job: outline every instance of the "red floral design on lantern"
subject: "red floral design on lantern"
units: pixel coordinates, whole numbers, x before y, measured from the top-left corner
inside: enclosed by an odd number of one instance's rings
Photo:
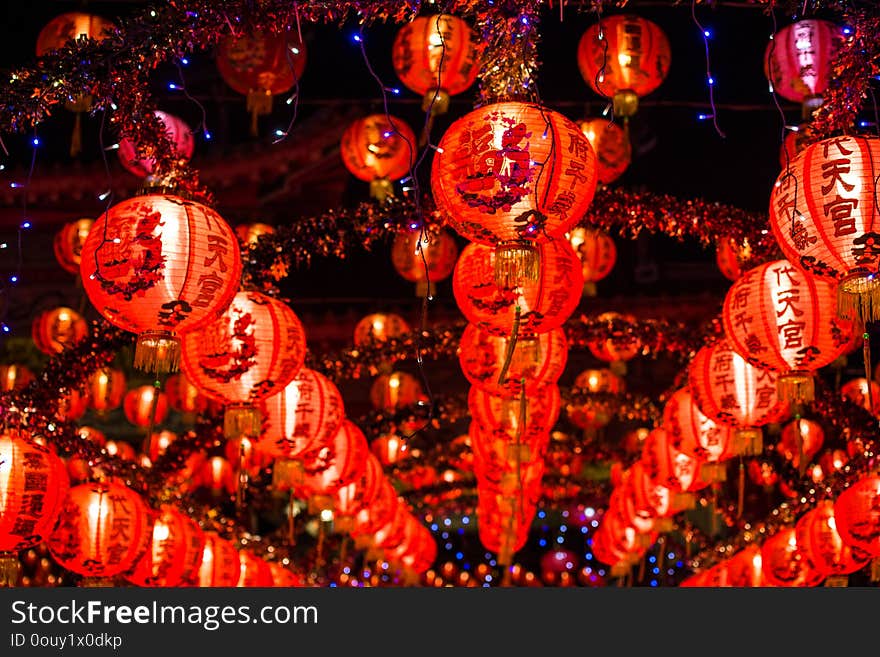
[[[138,586],[147,587],[175,587],[192,585],[197,577],[205,546],[205,534],[194,520],[175,507],[169,504],[162,504],[153,523],[150,543],[144,555],[125,576],[126,580]]]
[[[673,448],[701,463],[715,463],[722,462],[736,455],[732,426],[717,422],[703,414],[688,388],[681,388],[673,393],[664,406],[663,417],[663,427]]]
[[[44,354],[55,355],[75,345],[84,339],[88,334],[88,326],[84,318],[76,311],[67,307],[59,307],[43,311],[36,316],[32,324],[32,337],[36,347]]]
[[[189,160],[193,153],[195,143],[193,133],[185,121],[173,115],[160,111],[155,111],[154,114],[165,127],[167,135],[172,144],[178,159],[185,161]],[[123,168],[137,176],[142,178],[152,175],[155,164],[155,159],[148,157],[139,157],[136,144],[128,138],[123,138],[119,141],[118,156]]]

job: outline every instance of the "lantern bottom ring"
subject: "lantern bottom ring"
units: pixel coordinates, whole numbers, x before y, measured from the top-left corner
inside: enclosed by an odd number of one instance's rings
[[[136,345],[134,359],[134,367],[146,372],[158,374],[178,371],[181,352],[180,338],[171,331],[157,330],[152,330],[139,334]]]
[[[880,273],[862,269],[852,272],[840,281],[838,288],[838,316],[847,319],[853,319],[859,322],[861,329],[866,321],[872,321],[880,319]]]

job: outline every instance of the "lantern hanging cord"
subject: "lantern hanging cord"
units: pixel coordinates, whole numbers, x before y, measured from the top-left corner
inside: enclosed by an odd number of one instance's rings
[[[508,342],[504,360],[498,376],[498,384],[503,385],[505,379],[513,358],[517,342],[521,317],[521,308],[517,304],[515,311],[510,337]]]
[[[701,24],[697,18],[696,13],[696,0],[692,0],[691,5],[691,16],[694,23],[699,30],[704,43],[707,81],[711,111],[711,115],[714,127],[717,133],[723,140],[726,136],[719,126],[717,116],[717,110],[714,98],[714,87],[715,81],[711,71],[711,64],[707,30]]]
[[[287,104],[292,104],[292,114],[286,130],[281,133],[272,143],[276,144],[286,139],[292,130],[298,116],[299,96],[299,79],[293,59],[293,55],[290,45],[285,45],[285,59],[292,74],[294,79],[294,85],[292,95],[288,97]],[[300,37],[300,45],[302,45],[301,36]]]
[[[430,135],[433,124],[434,114],[434,109],[442,92],[441,83],[441,77],[447,53],[446,39],[440,27],[440,21],[443,15],[442,13],[437,13],[435,24],[436,33],[439,37],[441,50],[440,57],[437,69],[437,83],[434,89],[431,100],[427,108],[425,108],[425,117],[423,125],[423,134],[421,143],[422,147],[431,144]],[[417,169],[421,163],[427,152],[427,148],[423,148],[418,160],[413,168]]]
[[[781,127],[780,144],[785,160],[784,170],[788,170],[790,165],[791,158],[788,150],[785,146],[786,131],[787,121],[785,113],[781,106],[775,87],[771,78],[768,82],[771,97],[781,120]],[[773,33],[770,37],[770,47],[767,57],[769,62],[772,62],[776,47],[776,40],[775,36],[778,30],[778,25],[774,8],[771,4],[770,11],[773,27]],[[797,194],[795,194],[795,199],[797,198]]]

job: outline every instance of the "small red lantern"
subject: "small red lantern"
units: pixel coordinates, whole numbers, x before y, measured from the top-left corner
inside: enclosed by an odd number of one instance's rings
[[[492,395],[474,386],[470,390],[468,396],[468,408],[474,421],[479,427],[479,435],[486,438],[500,439],[512,448],[517,444],[528,446],[547,442],[547,437],[558,419],[561,408],[561,397],[558,386],[554,383],[541,385],[535,395],[529,396],[525,400],[505,398]],[[530,456],[526,455],[524,460],[530,460]]]
[[[67,307],[59,307],[41,312],[34,320],[32,326],[32,337],[37,348],[42,352],[49,355],[54,355],[74,346],[85,338],[88,334],[88,326],[84,318],[76,311]]]
[[[795,526],[797,544],[803,558],[807,560],[812,568],[824,577],[846,575],[861,569],[870,559],[870,555],[846,544],[837,531],[834,504],[831,500],[824,500],[799,518]]]
[[[792,162],[800,153],[807,144],[804,134],[804,126],[795,126],[790,128],[784,139],[780,151],[780,165],[783,170],[788,169]]]
[[[455,121],[442,137],[432,163],[431,184],[437,206],[454,229],[468,240],[496,248],[496,283],[505,287],[517,286],[523,279],[537,280],[541,268],[540,257],[534,247],[536,243],[562,236],[580,221],[593,198],[596,186],[596,156],[588,140],[576,123],[556,112],[536,104],[513,102],[500,102],[480,107]]]
[[[403,317],[395,313],[372,313],[362,318],[355,327],[353,339],[355,346],[361,347],[373,342],[383,342],[399,338],[411,332],[411,328]]]
[[[549,331],[559,327],[572,315],[580,300],[583,281],[577,256],[567,242],[558,239],[534,245],[541,262],[541,272],[536,280],[522,280],[518,286],[499,286],[495,281],[496,251],[482,244],[470,243],[463,250],[456,264],[453,276],[453,292],[458,306],[467,319],[481,330],[496,336],[507,337],[511,335],[514,324],[518,326],[518,334],[526,336]]]
[[[365,466],[362,474],[356,480],[337,489],[334,495],[334,522],[338,527],[346,522],[342,520],[350,517],[353,523],[354,516],[362,509],[368,508],[378,499],[384,476],[382,464],[377,456],[367,453]],[[374,443],[370,443],[371,449]]]
[[[69,489],[57,524],[46,543],[54,559],[66,569],[87,577],[112,577],[128,571],[144,553],[150,542],[152,520],[149,509],[138,494],[126,486],[113,480],[102,482],[84,483]]]
[[[238,293],[220,318],[204,327],[189,332],[183,337],[182,368],[189,380],[211,399],[226,404],[224,419],[224,435],[233,440],[242,436],[259,436],[261,428],[261,415],[257,403],[280,392],[294,379],[304,363],[306,348],[305,332],[300,320],[290,307],[281,301],[254,291],[243,291]]]
[[[218,45],[216,64],[220,75],[233,90],[247,97],[247,109],[251,114],[251,134],[257,136],[257,121],[259,116],[271,113],[273,96],[285,93],[299,83],[306,65],[306,50],[296,31],[282,31],[278,32],[258,31],[251,34],[229,34]]]
[[[591,399],[592,395],[611,395],[623,393],[625,389],[625,381],[608,369],[587,369],[578,374],[574,382],[574,389],[589,393],[583,403],[569,403],[566,408],[569,419],[577,426],[585,430],[598,429],[608,424],[612,419],[614,412],[610,404],[604,399]]]
[[[195,474],[193,483],[195,487],[206,488],[212,497],[219,498],[230,495],[236,491],[236,478],[235,471],[229,461],[221,456],[214,456],[201,464],[200,471]]]
[[[303,577],[277,562],[269,562],[273,581],[272,587],[302,587],[307,586]]]
[[[763,561],[760,547],[752,544],[738,551],[726,561],[727,584],[732,587],[760,587],[764,586],[763,577]]]
[[[587,344],[589,350],[596,358],[611,364],[612,371],[619,375],[625,373],[626,369],[625,362],[633,358],[642,351],[642,344],[638,338],[627,333],[625,329],[616,329],[615,324],[619,322],[635,323],[635,318],[630,315],[624,315],[614,312],[600,313],[596,319],[600,322],[606,322],[608,326],[607,336],[591,340]]]
[[[110,456],[116,457],[125,461],[135,461],[137,455],[133,446],[129,443],[124,441],[108,440],[103,445],[105,452]]]
[[[841,386],[840,393],[846,399],[865,409],[870,413],[874,415],[880,415],[880,384],[874,381],[870,381],[863,377],[849,380]]]
[[[781,28],[768,43],[764,55],[764,72],[774,91],[790,101],[803,103],[803,116],[808,120],[822,102],[822,97],[832,77],[833,62],[844,38],[842,28],[829,21],[820,19],[806,19]]]
[[[18,364],[12,363],[8,364],[0,365],[0,391],[9,392],[22,389],[34,380],[34,375],[26,366]]]
[[[179,335],[200,327],[216,319],[226,309],[240,284],[242,264],[237,240],[230,226],[210,207],[176,196],[155,194],[134,197],[116,204],[97,219],[83,247],[81,262],[81,274],[86,293],[97,310],[111,323],[124,330],[139,334],[134,361],[134,366],[155,373],[176,371],[180,352]]]
[[[123,370],[107,367],[98,369],[87,379],[87,389],[90,408],[100,413],[108,412],[120,406],[126,393],[127,382]]]
[[[235,587],[239,580],[241,568],[238,550],[232,542],[223,538],[213,531],[204,531],[205,541],[201,560],[197,574],[197,586],[202,587]]]
[[[172,144],[178,159],[187,162],[192,156],[194,149],[194,136],[189,126],[182,119],[162,111],[155,111],[154,114],[165,127],[167,135]],[[118,156],[123,168],[141,178],[152,175],[155,164],[155,159],[147,157],[139,157],[136,144],[128,138],[122,138],[119,143]]]
[[[73,388],[68,390],[66,394],[61,394],[59,399],[58,408],[58,417],[64,420],[71,421],[75,421],[81,418],[87,410],[89,401],[87,393],[83,390]]]
[[[613,115],[621,117],[631,117],[637,111],[639,98],[648,95],[659,87],[666,77],[670,66],[671,54],[668,38],[662,29],[654,22],[631,14],[609,16],[590,26],[581,37],[578,45],[577,60],[583,78],[596,93],[604,97],[613,99]]]
[[[238,551],[240,563],[240,572],[236,587],[270,587],[274,585],[274,581],[269,563],[247,550],[243,549]]]
[[[257,222],[238,224],[235,228],[235,232],[239,240],[244,247],[248,248],[257,244],[259,239],[263,235],[272,235],[275,231],[274,227],[268,224]]]
[[[374,409],[392,412],[414,405],[418,402],[426,400],[422,386],[418,379],[411,374],[404,372],[393,372],[389,374],[383,374],[376,377],[370,389],[370,399]]]
[[[188,379],[184,373],[180,372],[168,377],[165,383],[164,390],[169,407],[178,412],[186,414],[200,414],[206,411],[210,401],[201,394],[198,388]]]
[[[391,261],[396,271],[405,279],[416,284],[416,296],[424,297],[427,293],[432,295],[436,293],[435,283],[446,279],[453,273],[458,255],[458,247],[452,234],[444,229],[429,233],[416,228],[397,233],[392,244]]]
[[[671,439],[663,428],[655,428],[644,441],[641,459],[652,480],[656,483],[670,489],[675,493],[692,492],[706,487],[710,482],[701,477],[701,461],[675,448]]]
[[[384,434],[371,441],[369,446],[372,453],[379,461],[383,465],[392,465],[408,457],[409,453],[406,441],[401,436],[393,434]]]
[[[519,396],[524,387],[526,396],[533,395],[542,384],[556,383],[564,370],[568,355],[568,344],[563,330],[559,328],[531,337],[521,337],[513,344],[506,338],[497,337],[481,331],[474,324],[468,324],[464,330],[459,344],[459,360],[463,373],[470,383],[490,394],[502,397]],[[504,378],[498,381],[503,372]]]
[[[370,183],[370,195],[382,202],[386,197],[394,195],[392,182],[409,175],[415,163],[418,150],[418,146],[415,135],[407,123],[402,119],[384,114],[372,114],[356,120],[347,127],[342,136],[340,146],[343,163],[352,175],[361,180]]]
[[[798,418],[783,427],[778,445],[778,449],[783,456],[792,463],[795,468],[801,468],[801,458],[805,466],[822,447],[824,440],[824,432],[819,424],[809,419]]]
[[[148,436],[144,450],[151,462],[157,460],[178,437],[176,433],[166,430]]]
[[[304,468],[304,475],[302,481],[302,489],[308,493],[319,495],[332,495],[340,488],[356,480],[363,474],[370,449],[363,433],[352,421],[345,419],[331,442],[301,456]]]
[[[150,544],[143,556],[125,576],[126,580],[138,586],[147,587],[174,587],[192,585],[198,573],[206,543],[205,534],[194,520],[170,504],[163,504],[160,508],[153,524]]]
[[[61,267],[66,271],[77,276],[80,274],[80,264],[82,247],[94,223],[92,219],[84,218],[63,225],[56,234],[53,243],[53,249],[56,259]]]
[[[815,586],[823,580],[824,576],[818,573],[804,557],[798,547],[796,532],[794,527],[784,527],[764,541],[761,547],[762,565],[762,573],[765,581],[772,586],[789,587],[808,587]]]
[[[833,316],[837,290],[835,284],[810,276],[786,260],[775,260],[750,269],[731,285],[726,295],[723,308],[724,330],[734,350],[754,366],[777,372],[779,396],[786,401],[811,401],[814,395],[813,376],[815,371],[832,362],[850,348],[853,330],[851,323]]]
[[[732,427],[715,421],[701,412],[689,389],[680,387],[666,402],[663,413],[663,427],[674,448],[703,464],[720,463],[729,459],[737,454],[735,447]],[[707,478],[710,471],[704,471],[703,476]]]
[[[608,234],[598,229],[579,227],[572,228],[569,234],[569,241],[576,252],[581,262],[581,268],[584,281],[583,295],[588,296],[596,296],[596,283],[609,275],[616,263],[617,253],[615,243]]]
[[[447,111],[451,96],[462,93],[473,84],[479,71],[477,64],[479,45],[475,34],[464,20],[449,14],[420,15],[402,26],[397,32],[392,47],[392,63],[396,74],[407,88],[424,97],[422,109],[436,115]]]
[[[716,246],[716,263],[721,273],[727,278],[732,281],[736,280],[742,275],[741,263],[750,257],[751,253],[751,248],[747,242],[740,244],[733,238],[722,238],[717,241]]]
[[[844,543],[873,557],[880,557],[880,477],[873,475],[862,477],[851,485],[838,496],[834,503],[834,514],[837,530]]]
[[[123,410],[128,421],[136,426],[146,427],[164,422],[168,413],[168,403],[166,394],[151,385],[142,385],[127,392],[123,401]]]
[[[627,131],[618,124],[605,118],[594,118],[580,121],[579,126],[590,142],[597,156],[597,176],[599,184],[607,185],[618,179],[630,165],[632,154],[632,149]]]

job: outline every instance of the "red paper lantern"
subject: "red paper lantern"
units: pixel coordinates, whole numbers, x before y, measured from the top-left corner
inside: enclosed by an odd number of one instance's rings
[[[103,482],[83,483],[68,490],[56,527],[45,541],[54,559],[66,569],[86,577],[112,577],[128,571],[144,553],[150,542],[152,520],[149,509],[136,492],[116,481],[109,480]]]
[[[671,438],[663,428],[655,428],[644,441],[641,459],[652,480],[676,493],[693,492],[706,487],[710,482],[701,477],[701,461],[675,448]]]
[[[174,587],[192,585],[200,567],[206,541],[204,532],[194,520],[170,504],[162,504],[154,521],[150,543],[143,556],[125,576],[126,580],[138,586],[147,587]]]
[[[168,413],[168,402],[165,393],[155,388],[151,385],[142,385],[127,392],[123,401],[123,411],[128,421],[136,426],[146,427],[164,422]]]
[[[615,244],[611,237],[599,229],[587,228],[579,226],[572,229],[569,234],[569,240],[580,260],[582,274],[584,281],[583,294],[587,296],[596,296],[596,283],[609,275],[616,263],[617,253]]]
[[[734,454],[756,454],[762,450],[762,426],[782,419],[788,415],[788,406],[777,398],[777,378],[774,372],[753,366],[734,350],[729,340],[725,337],[698,350],[688,367],[688,383],[699,413],[712,421],[733,426],[733,442],[730,446]]]
[[[398,338],[411,332],[411,328],[405,320],[400,315],[393,313],[372,313],[362,318],[355,327],[353,340],[356,347],[365,346],[372,342],[384,342]]]
[[[751,248],[747,242],[740,244],[733,238],[721,238],[716,243],[716,263],[721,273],[727,278],[732,281],[738,280],[742,273],[741,263],[746,260],[751,256]]]
[[[388,374],[383,374],[376,377],[370,388],[370,399],[373,406],[376,410],[382,410],[391,412],[414,405],[418,402],[426,400],[421,383],[415,376],[405,372],[393,372]]]
[[[254,246],[258,243],[259,238],[263,235],[272,235],[275,231],[274,227],[268,224],[257,222],[251,222],[236,225],[235,232],[242,245],[246,248]]]
[[[556,383],[564,370],[568,355],[568,346],[564,331],[560,328],[531,337],[520,338],[512,345],[510,340],[485,333],[472,324],[468,324],[464,330],[459,345],[459,360],[463,373],[470,383],[492,395],[509,398],[518,396],[524,387],[526,395],[532,396],[542,384]],[[509,365],[504,375],[503,382],[499,382],[511,345],[513,350],[509,357]]]
[[[144,452],[151,461],[158,459],[177,438],[177,434],[171,431],[165,430],[150,435],[146,441]]]
[[[534,245],[543,266],[537,280],[522,280],[520,286],[500,286],[495,282],[496,252],[491,247],[471,242],[462,250],[453,275],[453,291],[457,305],[468,320],[482,331],[503,337],[510,336],[518,315],[518,335],[525,336],[548,332],[561,326],[572,314],[579,303],[583,281],[577,256],[566,241],[556,239]]]
[[[825,500],[806,513],[798,520],[795,526],[797,546],[802,556],[818,574],[827,577],[850,574],[862,568],[870,559],[870,555],[848,545],[843,541],[836,527],[834,504],[831,500]]]
[[[250,34],[229,34],[218,44],[216,63],[220,75],[233,90],[247,97],[247,109],[251,114],[251,134],[257,136],[257,120],[259,116],[271,113],[273,96],[285,93],[299,83],[306,66],[306,50],[296,31],[257,31]]]
[[[270,587],[274,585],[274,580],[269,563],[247,550],[242,549],[238,551],[240,563],[240,572],[236,587]]]
[[[345,418],[344,403],[338,388],[321,373],[303,366],[292,381],[280,392],[271,396],[264,401],[265,418],[262,434],[256,446],[258,450],[278,458],[289,459],[297,458],[315,446],[331,444]]]
[[[845,544],[874,557],[880,556],[880,477],[872,475],[863,477],[851,485],[838,496],[833,506],[836,528]]]
[[[632,491],[634,511],[651,514],[656,518],[669,518],[684,510],[689,502],[689,500],[676,495],[673,490],[655,481],[645,463],[640,460],[635,462],[627,469],[625,477]]]
[[[124,371],[109,367],[97,369],[87,380],[87,389],[89,401],[89,407],[100,413],[104,413],[120,406],[126,393],[127,384]]]
[[[188,379],[184,373],[180,372],[170,376],[166,379],[164,390],[169,407],[178,412],[186,414],[202,414],[208,409],[209,400],[201,394],[198,388]]]
[[[436,203],[452,227],[468,240],[496,248],[496,282],[506,287],[516,286],[523,278],[536,280],[541,268],[540,257],[534,247],[536,243],[561,237],[581,219],[592,200],[596,185],[596,157],[591,145],[576,123],[556,112],[536,104],[513,102],[502,102],[484,106],[461,117],[450,126],[441,139],[432,163],[431,184]]]
[[[790,101],[804,103],[804,115],[807,119],[821,103],[821,97],[827,88],[832,76],[832,64],[844,38],[842,28],[829,21],[820,19],[806,19],[781,28],[768,43],[764,55],[764,72],[774,91]]]
[[[377,496],[371,505],[363,507],[357,511],[350,533],[353,537],[363,537],[372,535],[381,527],[388,523],[393,517],[398,507],[401,503],[393,486],[387,477],[382,477]]]
[[[235,587],[239,580],[241,568],[239,556],[239,552],[231,541],[223,538],[213,531],[204,531],[205,542],[200,563],[197,574],[197,586],[202,587]]]
[[[806,465],[821,448],[824,441],[824,432],[819,424],[809,419],[799,418],[787,424],[782,430],[778,447],[779,452],[796,468],[800,467],[802,456]]]
[[[160,111],[155,111],[154,114],[165,127],[165,131],[171,143],[178,160],[187,161],[192,157],[195,143],[193,133],[185,121],[173,115]],[[119,141],[118,152],[118,157],[124,169],[141,178],[149,176],[154,172],[155,160],[149,157],[139,157],[137,150],[137,144],[127,138],[123,138]]]
[[[212,497],[219,498],[230,495],[236,491],[236,476],[234,468],[227,459],[221,456],[214,456],[200,465],[200,469],[194,476],[193,484],[197,488],[206,488]]]
[[[77,344],[88,335],[88,325],[83,317],[73,309],[66,307],[60,307],[43,311],[34,318],[32,325],[32,337],[36,347],[43,353],[50,355],[55,355]]]
[[[392,244],[391,257],[392,264],[397,272],[406,280],[417,284],[416,292],[418,296],[425,296],[426,291],[434,294],[434,284],[447,278],[453,273],[458,255],[458,247],[452,234],[443,229],[435,233],[429,233],[416,229],[397,233]]]
[[[345,419],[330,444],[318,446],[315,450],[303,454],[301,458],[304,470],[301,486],[306,493],[317,495],[332,495],[340,488],[358,479],[364,472],[369,451],[369,447],[362,431],[351,420]]]
[[[226,404],[224,434],[231,439],[246,436],[258,436],[262,427],[258,403],[282,391],[297,375],[304,363],[306,347],[305,330],[296,314],[283,302],[254,291],[242,291],[237,294],[220,318],[206,326],[187,333],[183,339],[182,368],[187,377],[209,398]]]
[[[625,371],[624,363],[639,354],[642,349],[641,341],[637,337],[627,334],[625,330],[614,326],[619,322],[634,322],[635,318],[630,315],[624,315],[614,312],[605,312],[597,316],[597,321],[608,323],[608,336],[591,340],[587,344],[589,350],[596,358],[612,364],[612,370],[619,374]]]
[[[488,393],[475,386],[471,387],[468,396],[468,408],[472,418],[479,428],[479,434],[487,438],[500,439],[511,446],[519,443],[525,446],[532,446],[544,443],[559,416],[561,408],[561,397],[558,386],[554,383],[539,386],[536,394],[523,400],[500,397]]]
[[[340,141],[340,150],[343,163],[350,173],[360,180],[370,183],[371,196],[381,200],[393,195],[393,182],[409,175],[415,163],[418,150],[418,145],[415,135],[409,125],[402,119],[384,114],[372,114],[353,121],[345,130]]]
[[[594,118],[580,121],[579,126],[590,142],[597,156],[597,178],[599,184],[607,185],[615,181],[621,176],[631,163],[632,151],[631,145],[627,131],[618,124],[605,118]]]
[[[760,547],[753,544],[738,551],[726,561],[727,582],[730,587],[763,587],[763,561]]]
[[[382,465],[391,465],[409,457],[409,453],[407,443],[401,436],[393,434],[383,434],[376,438],[370,442],[370,449],[372,453],[379,460]]]
[[[446,111],[452,95],[460,94],[469,88],[475,80],[479,70],[477,63],[480,48],[475,34],[464,20],[449,14],[420,15],[402,26],[397,32],[392,47],[392,63],[396,74],[407,88],[424,97],[422,109],[438,114]]]
[[[94,223],[92,219],[84,218],[63,225],[56,234],[53,241],[53,249],[56,259],[61,267],[66,271],[76,275],[80,275],[80,264],[82,247]]]
[[[874,415],[880,415],[880,384],[874,381],[870,381],[863,377],[849,380],[841,386],[840,392],[843,397],[863,408]]]
[[[276,562],[269,562],[273,581],[272,587],[302,587],[307,586],[303,577],[280,564]]]
[[[566,411],[569,418],[576,426],[588,430],[601,428],[610,422],[614,413],[610,403],[605,398],[591,399],[594,394],[603,395],[624,393],[625,387],[625,381],[608,369],[589,369],[581,372],[575,379],[573,388],[589,393],[582,403],[571,402],[566,407]]]
[[[237,239],[229,225],[211,208],[176,196],[155,194],[134,197],[116,204],[97,219],[83,247],[81,263],[81,273],[85,291],[94,306],[111,323],[124,330],[139,334],[134,361],[134,366],[156,373],[176,370],[180,350],[179,335],[200,327],[216,319],[225,310],[239,286],[242,268]]]
[[[351,518],[352,522],[354,517],[361,509],[370,507],[379,497],[384,475],[382,464],[377,457],[372,454],[366,454],[365,465],[362,474],[355,480],[337,489],[334,494],[334,509],[335,517],[334,521],[338,528],[343,518]]]
[[[673,448],[703,464],[723,462],[736,455],[732,427],[715,421],[701,412],[689,389],[681,388],[672,394],[664,406],[663,417],[663,426]],[[703,476],[709,476],[706,471]]]
[[[9,392],[22,389],[34,380],[34,375],[26,366],[18,364],[13,363],[0,365],[0,391]]]
[[[637,111],[639,98],[649,94],[658,88],[667,76],[671,59],[670,44],[664,31],[654,22],[631,14],[609,16],[590,26],[579,39],[577,58],[579,69],[585,81],[598,95],[613,99],[613,112],[615,116],[630,117]]]
[[[853,330],[850,322],[835,317],[833,309],[836,302],[836,286],[822,279],[815,278],[796,268],[788,260],[775,260],[750,269],[732,284],[726,295],[723,308],[724,330],[733,348],[754,366],[777,372],[780,397],[784,400],[810,401],[813,397],[813,375],[815,371],[835,360],[849,348]]]
[[[58,404],[58,416],[60,419],[73,422],[80,419],[88,409],[89,401],[86,390],[75,389],[69,389],[66,394],[60,396]]]
[[[789,587],[808,587],[815,586],[825,578],[817,572],[803,556],[798,547],[795,527],[784,527],[764,541],[761,547],[762,565],[762,573],[765,581],[772,586]]]
[[[876,275],[880,260],[877,232],[880,227],[880,217],[875,206],[875,182],[880,176],[880,137],[837,136],[809,144],[778,177],[771,194],[770,221],[773,233],[783,253],[788,260],[829,284],[839,283],[838,312],[842,317],[857,318],[862,322],[880,318],[880,311],[874,309],[880,294],[880,280]]]
[[[67,12],[53,18],[39,32],[36,42],[36,54],[38,58],[58,49],[70,45],[71,40],[88,39],[101,40],[109,35],[116,27],[112,22],[100,16],[81,12]]]

